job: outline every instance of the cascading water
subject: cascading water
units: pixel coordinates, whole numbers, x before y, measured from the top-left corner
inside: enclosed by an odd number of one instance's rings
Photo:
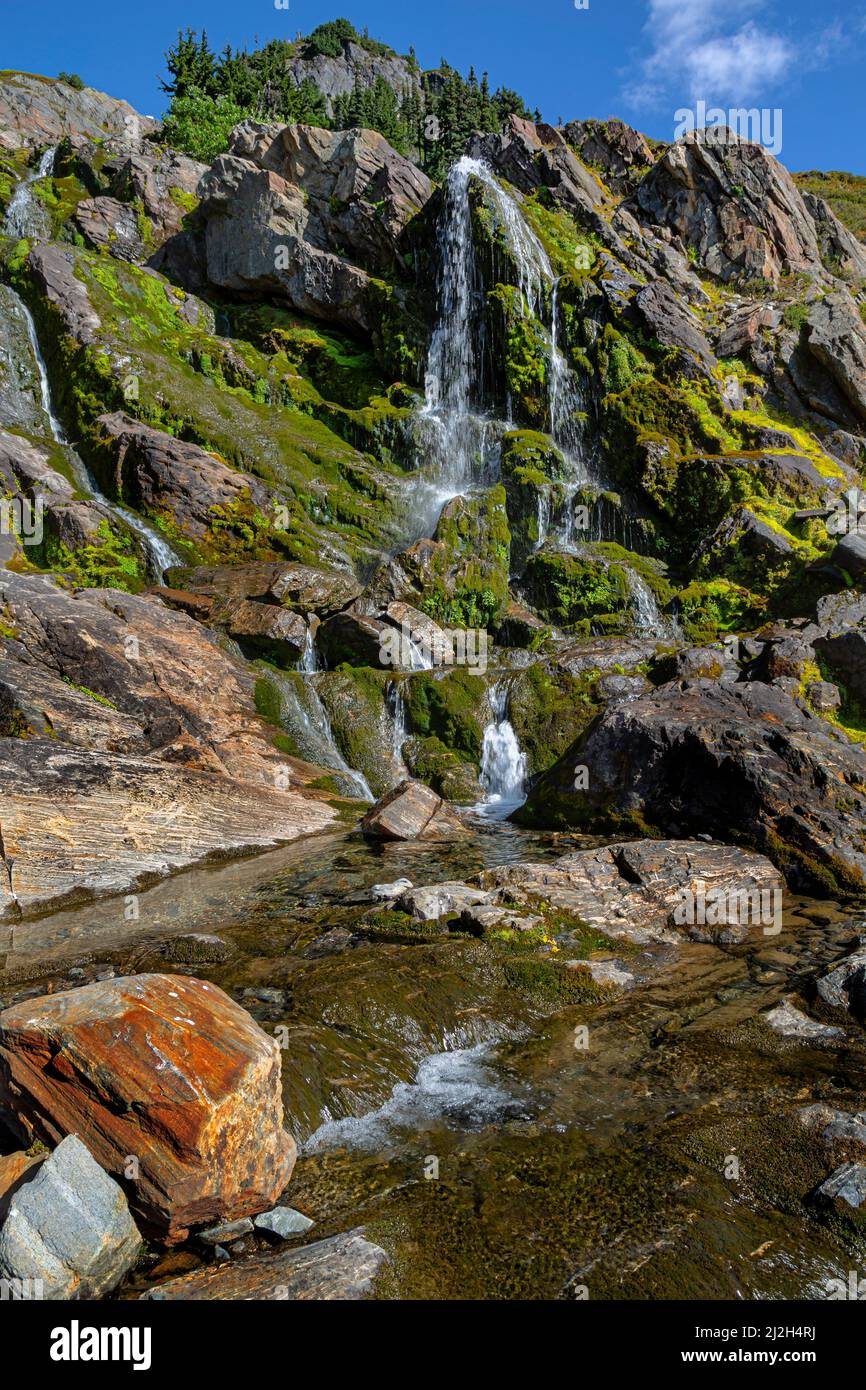
[[[517,266],[520,312],[543,323],[549,306],[547,392],[548,431],[565,456],[575,483],[587,480],[582,457],[580,387],[558,344],[558,283],[546,251],[526,221],[516,200],[502,188],[490,169],[480,160],[463,157],[451,167],[446,181],[439,233],[440,272],[438,321],[431,339],[425,382],[425,403],[415,420],[417,450],[428,463],[430,482],[420,489],[417,520],[423,534],[430,534],[444,502],[475,487],[489,487],[498,480],[501,435],[512,427],[509,407],[503,419],[490,415],[485,408],[483,365],[485,358],[485,307],[484,286],[474,249],[470,195],[472,179],[482,184],[494,217]]]
[[[278,696],[280,724],[291,734],[303,759],[329,769],[338,775],[336,779],[345,794],[372,801],[376,799],[363,773],[350,767],[340,752],[336,742],[328,715],[316,688],[315,676],[307,675],[301,680],[274,670],[268,670],[267,680]]]
[[[660,610],[653,591],[643,578],[631,568],[628,572],[628,580],[630,591],[630,604],[634,617],[634,625],[637,635],[662,640],[674,640],[678,635],[678,626],[674,618],[664,615]]]
[[[399,682],[395,682],[389,684],[387,691],[387,701],[391,716],[393,729],[392,750],[395,758],[403,762],[402,750],[408,736],[406,721],[405,703]]]
[[[52,147],[44,151],[35,170],[19,183],[8,205],[3,225],[3,234],[16,239],[40,240],[48,233],[48,217],[45,207],[35,195],[33,186],[39,179],[51,176],[57,149]]]
[[[526,800],[526,755],[522,752],[514,729],[508,718],[508,687],[506,682],[497,682],[489,692],[492,718],[484,729],[480,780],[486,794],[486,801],[473,809],[495,819],[504,818]]]
[[[308,627],[305,635],[302,653],[297,669],[304,674],[312,674],[320,669],[319,657],[314,636]]]
[[[40,346],[33,317],[27,305],[13,291],[9,291],[16,302],[16,310],[23,318],[38,372],[41,407],[53,439],[63,445],[79,487],[120,519],[142,538],[152,574],[161,583],[167,569],[183,563],[180,557],[160,534],[135,513],[104,496],[81,458],[71,446],[53,409],[47,368]],[[3,228],[5,234],[37,240],[47,229],[35,218],[34,207],[41,208],[30,186],[39,178],[48,176],[52,172],[56,150],[50,149],[42,155],[37,170],[20,184],[10,202]]]

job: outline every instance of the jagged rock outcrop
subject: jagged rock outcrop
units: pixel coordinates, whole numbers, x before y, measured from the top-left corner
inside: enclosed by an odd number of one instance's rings
[[[806,322],[805,337],[808,350],[826,371],[844,394],[862,425],[866,429],[866,326],[849,294],[843,290],[820,299],[812,306]]]
[[[374,131],[325,132],[312,127],[264,125],[246,120],[233,131],[229,152],[219,157],[201,183],[201,210],[206,226],[207,275],[212,283],[236,291],[268,293],[284,296],[300,311],[367,331],[371,328],[370,275],[404,266],[398,243],[405,227],[429,199],[433,188],[426,176]]]
[[[610,189],[623,197],[633,192],[640,180],[655,161],[655,154],[644,136],[621,120],[613,119],[603,121],[591,120],[571,121],[561,129],[566,140],[576,151],[585,164],[602,170],[605,181]]]
[[[246,1216],[269,1209],[288,1183],[296,1157],[296,1144],[283,1128],[280,1049],[249,1014],[213,984],[183,976],[141,975],[104,981],[16,1005],[0,1013],[0,1112],[17,1130],[51,1144],[76,1133],[102,1167],[121,1182],[135,1211],[169,1245],[185,1239],[191,1227]]]
[[[362,89],[371,87],[378,78],[382,78],[399,95],[414,90],[420,92],[420,70],[406,58],[378,47],[371,50],[360,43],[349,40],[343,44],[339,57],[319,52],[290,57],[288,67],[297,84],[310,79],[324,96],[328,115],[333,114],[333,97],[350,95],[356,86]]]
[[[814,220],[790,174],[763,146],[748,142],[725,127],[694,131],[671,145],[640,182],[632,203],[640,217],[673,230],[696,255],[701,265],[725,282],[761,278],[777,283],[782,275],[803,272],[819,276],[823,270],[818,233]],[[866,251],[856,254],[859,273],[866,274]]]
[[[153,118],[141,115],[127,103],[88,87],[78,90],[65,83],[26,73],[12,71],[0,75],[0,148],[12,150],[24,147],[41,148],[57,145],[63,138],[81,136],[96,140],[119,136],[136,140],[157,129],[158,124]]]

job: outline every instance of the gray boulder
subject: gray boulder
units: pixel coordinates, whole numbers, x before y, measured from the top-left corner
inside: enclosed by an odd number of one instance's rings
[[[142,1243],[121,1188],[92,1158],[86,1146],[73,1134],[64,1139],[28,1180],[16,1190],[0,1235],[0,1275],[6,1279],[41,1280],[43,1298],[50,1300],[99,1298],[111,1292],[134,1264]]]

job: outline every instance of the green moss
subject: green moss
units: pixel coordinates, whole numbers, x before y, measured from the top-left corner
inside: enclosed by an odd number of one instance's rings
[[[480,761],[486,712],[486,686],[481,678],[461,669],[441,674],[426,672],[415,673],[404,681],[402,686],[409,730],[423,738],[433,736],[464,761],[477,765]]]
[[[140,550],[131,533],[121,533],[106,519],[99,524],[96,541],[72,551],[56,537],[46,531],[41,546],[32,547],[33,558],[42,568],[68,575],[76,587],[114,587],[136,592],[145,584],[147,576]]]
[[[546,1003],[561,1007],[571,1004],[600,1002],[611,997],[610,987],[598,984],[587,968],[567,969],[547,959],[529,959],[519,958],[506,960],[504,964],[504,974],[507,985]]]

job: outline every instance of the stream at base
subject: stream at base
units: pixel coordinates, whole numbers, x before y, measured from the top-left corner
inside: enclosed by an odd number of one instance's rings
[[[504,985],[482,941],[446,936],[400,937],[383,918],[362,928],[373,885],[408,878],[416,885],[468,878],[499,863],[548,860],[593,842],[468,818],[472,833],[459,843],[368,844],[351,832],[329,832],[260,856],[183,874],[137,895],[138,920],[126,921],[123,898],[105,900],[14,926],[0,978],[0,1004],[92,979],[105,970],[194,973],[215,983],[241,1002],[267,1031],[284,1033],[283,1084],[287,1121],[302,1150],[286,1199],[317,1222],[306,1241],[360,1226],[393,1257],[378,1297],[443,1298],[584,1298],[769,1298],[822,1297],[827,1280],[866,1270],[866,1240],[817,1215],[805,1197],[831,1168],[796,1119],[798,1109],[819,1100],[855,1112],[866,1090],[866,1047],[856,1025],[834,1046],[779,1037],[759,1016],[849,951],[862,924],[837,904],[787,896],[782,935],[733,946],[697,945],[595,948],[592,958],[615,957],[638,977],[637,987],[606,1002],[559,1007]],[[226,959],[205,965],[188,952],[191,932],[219,936]],[[140,1275],[125,1294],[138,1293],[148,1280]],[[737,1158],[739,1179],[726,1175]]]

